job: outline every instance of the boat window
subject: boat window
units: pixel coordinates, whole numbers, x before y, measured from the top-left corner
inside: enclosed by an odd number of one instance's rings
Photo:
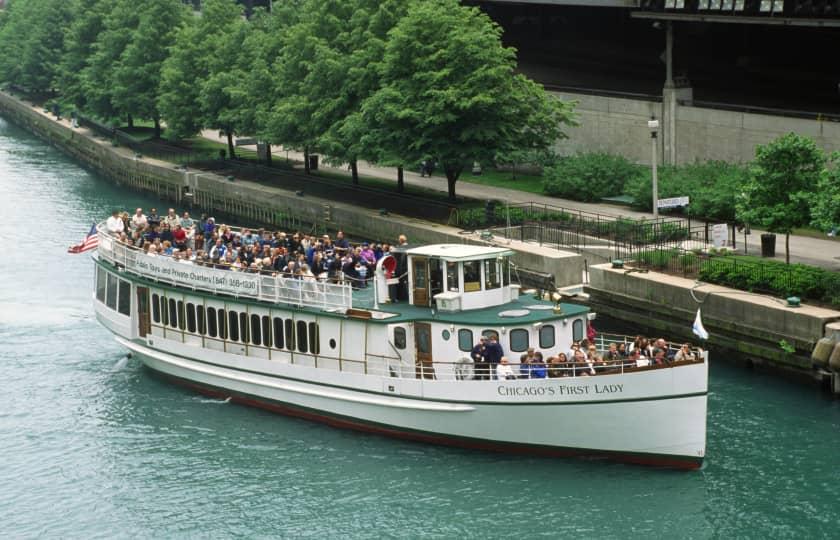
[[[160,318],[161,316],[159,303],[160,299],[158,294],[152,294],[152,315],[154,323],[160,323]]]
[[[320,350],[319,335],[319,328],[316,322],[309,322],[309,346],[311,354],[319,354]]]
[[[275,348],[280,349],[284,349],[283,319],[279,317],[273,317],[274,340],[274,344]]]
[[[219,338],[223,339],[227,339],[228,334],[227,333],[226,315],[224,309],[218,309],[217,312],[218,334]]]
[[[470,352],[472,349],[474,344],[473,341],[473,332],[468,329],[459,329],[458,334],[458,339],[459,349],[464,352]]]
[[[239,330],[241,338],[241,341],[247,343],[249,340],[249,322],[247,313],[243,312],[239,312]]]
[[[297,321],[297,343],[298,351],[303,353],[307,353],[307,347],[308,343],[307,338],[307,325],[305,321]]]
[[[210,337],[215,338],[217,337],[217,317],[215,308],[209,307],[207,309],[207,313],[208,333]]]
[[[191,333],[196,333],[196,328],[195,305],[192,303],[186,303],[187,325],[187,330]]]
[[[162,318],[162,324],[165,326],[169,324],[169,316],[168,305],[167,300],[165,296],[160,296],[160,306]]]
[[[130,315],[131,295],[131,283],[125,280],[119,280],[119,290],[118,309],[119,313],[126,315]]]
[[[509,273],[510,268],[510,264],[509,257],[503,257],[501,265],[501,280],[502,284],[510,284]]]
[[[197,324],[198,333],[204,336],[207,332],[204,306],[200,304],[196,306]]]
[[[401,350],[406,348],[406,329],[402,327],[394,327],[394,347]]]
[[[294,321],[291,319],[285,319],[285,328],[286,348],[289,350],[294,351],[295,347]]]
[[[487,330],[482,331],[482,336],[483,336],[488,338],[493,337],[498,341],[499,341],[499,335],[497,331],[489,329],[485,329]]]
[[[464,292],[470,292],[481,290],[480,261],[467,261],[463,263],[464,281]]]
[[[446,262],[447,286],[448,291],[455,292],[459,292],[460,288],[458,270],[458,264],[455,262]]]
[[[485,289],[487,290],[500,288],[501,286],[500,276],[497,261],[494,259],[485,259],[484,263]]]
[[[106,288],[107,272],[101,268],[97,267],[96,297],[101,303],[105,303],[106,295]]]
[[[539,331],[539,344],[540,348],[550,348],[554,347],[555,343],[555,327],[552,325],[543,325]]]
[[[177,304],[175,299],[169,297],[168,301],[169,321],[169,325],[173,328],[177,328],[178,324],[177,309]]]
[[[523,352],[527,350],[529,346],[529,334],[527,330],[523,329],[514,329],[510,331],[510,350],[514,352]]]
[[[239,341],[239,335],[238,312],[230,310],[228,312],[228,330],[229,336],[231,341]]]
[[[582,319],[576,319],[573,323],[573,341],[579,341],[583,339],[584,335],[583,327],[583,323]]]
[[[271,320],[269,316],[265,315],[262,318],[262,339],[264,347],[272,347],[272,335]]]
[[[117,278],[113,274],[107,273],[107,287],[106,304],[109,309],[115,310],[117,301]]]
[[[256,314],[252,314],[250,317],[251,333],[251,340],[252,344],[258,346],[262,344],[262,338],[261,321],[260,316]]]
[[[185,306],[183,300],[178,300],[177,304],[178,312],[178,326],[181,331],[185,330],[186,326]]]

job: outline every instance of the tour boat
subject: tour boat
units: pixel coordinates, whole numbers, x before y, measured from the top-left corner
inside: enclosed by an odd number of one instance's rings
[[[585,338],[588,321],[595,317],[587,307],[521,293],[510,258],[514,253],[505,247],[447,244],[412,247],[380,259],[368,287],[277,275],[240,272],[180,262],[169,257],[151,256],[120,241],[98,226],[94,304],[97,319],[144,365],[172,380],[209,395],[339,427],[426,442],[486,450],[554,456],[582,456],[684,469],[700,468],[705,454],[708,370],[708,352],[702,352],[697,360],[658,365],[620,364],[603,373],[587,376],[575,371],[569,377],[478,380],[470,352],[482,336],[494,335],[512,364],[531,346],[541,351],[546,358],[567,351],[573,341]],[[394,289],[405,291],[405,300]]]

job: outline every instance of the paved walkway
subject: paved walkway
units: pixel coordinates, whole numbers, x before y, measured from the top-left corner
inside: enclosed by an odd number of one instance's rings
[[[532,203],[551,205],[568,209],[623,217],[652,219],[652,213],[635,211],[624,206],[599,203],[586,203],[504,188],[472,183],[460,179],[456,185],[456,191],[460,195],[481,200],[493,199],[515,203]],[[791,261],[803,263],[840,271],[840,240],[802,236],[790,236]],[[404,183],[437,190],[446,193],[448,189],[446,178],[439,175],[431,177],[421,177],[417,171],[404,170]],[[366,162],[358,162],[359,175],[396,181],[397,174],[395,168],[374,166]],[[760,236],[763,231],[753,229],[751,234],[747,236],[747,253],[751,255],[761,255]],[[303,164],[303,153],[288,151],[273,147],[272,154],[280,158],[288,157]],[[777,235],[776,260],[785,261],[784,235]],[[332,167],[321,162],[318,167],[350,176],[347,167]],[[226,139],[219,137],[217,132],[207,130],[201,134],[210,140],[226,142]],[[744,253],[744,234],[739,234],[735,240],[739,253]]]

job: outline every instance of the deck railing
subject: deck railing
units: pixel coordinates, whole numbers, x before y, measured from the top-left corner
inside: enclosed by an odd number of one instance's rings
[[[345,310],[353,307],[352,287],[348,284],[299,279],[292,276],[233,271],[192,264],[187,264],[165,256],[149,256],[140,249],[126,244],[106,232],[101,224],[98,228],[98,253],[101,258],[122,267],[124,271],[143,277],[181,287],[229,296],[329,310]]]

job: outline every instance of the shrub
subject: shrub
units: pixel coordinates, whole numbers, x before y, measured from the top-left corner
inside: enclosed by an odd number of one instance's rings
[[[660,198],[690,196],[690,215],[725,221],[735,221],[735,204],[736,198],[749,176],[748,167],[719,161],[709,161],[683,165],[676,167],[667,166],[659,168],[658,193]],[[652,210],[652,185],[649,173],[631,178],[626,185],[624,193],[634,198],[634,207],[647,210]]]
[[[699,273],[699,278],[704,281],[744,290],[766,292],[783,297],[796,296],[840,307],[840,273],[800,264],[789,265],[779,262],[742,260],[737,257],[710,258],[702,264]]]
[[[543,190],[548,195],[582,201],[598,201],[605,197],[623,193],[625,184],[632,178],[642,175],[645,169],[620,156],[603,153],[587,153],[568,157],[558,158],[554,163],[547,165],[544,170]]]

